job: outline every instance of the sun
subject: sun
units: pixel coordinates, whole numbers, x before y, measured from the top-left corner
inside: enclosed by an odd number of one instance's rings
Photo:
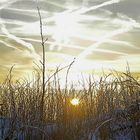
[[[79,105],[80,101],[79,103],[79,99],[75,98],[74,97],[71,101],[71,104],[75,106],[78,105]]]

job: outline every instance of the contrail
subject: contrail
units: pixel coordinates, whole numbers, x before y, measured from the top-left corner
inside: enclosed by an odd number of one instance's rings
[[[60,4],[50,1],[45,1],[48,3],[55,6],[63,9],[67,9],[67,7],[63,6],[65,5]]]
[[[32,44],[26,42],[20,39],[14,35],[10,33],[9,32],[6,28],[4,24],[1,28],[1,30],[6,36],[7,34],[7,37],[14,40],[18,43],[22,45],[32,53],[36,51],[34,49],[32,45]]]
[[[3,8],[7,7],[13,3],[19,1],[17,0],[10,1],[10,0],[7,2],[5,2],[1,7],[0,5],[0,10],[5,9]],[[1,4],[1,3],[0,2],[0,4]]]
[[[59,14],[59,15],[63,14],[70,13],[74,15],[83,14],[92,10],[95,10],[102,7],[116,3],[118,3],[122,1],[123,0],[112,0],[105,2],[98,5],[93,6],[89,8],[83,8],[85,9],[81,8],[79,9],[81,10],[77,10],[77,11],[75,10],[80,8],[75,8],[66,10],[60,13]],[[45,20],[45,22],[50,22],[55,20],[55,16],[45,19],[42,20]],[[35,0],[37,4],[38,6],[38,0]]]
[[[120,15],[121,18],[126,19],[124,20],[118,19],[114,20],[114,22],[120,24],[122,27],[121,28],[111,32],[110,34],[108,33],[102,37],[100,39],[98,42],[88,47],[88,48],[78,55],[77,60],[78,61],[84,58],[94,50],[96,49],[94,48],[96,48],[103,43],[104,43],[110,39],[110,38],[115,36],[129,31],[133,29],[134,28],[140,28],[140,24],[135,21],[135,20],[130,18],[123,15]]]
[[[0,40],[0,44],[1,43],[8,47],[16,50],[21,50],[16,47],[7,43],[4,41]]]
[[[94,50],[100,52],[108,53],[117,54],[125,55],[126,53],[116,51],[112,50],[108,50],[95,48]]]
[[[131,25],[136,28],[140,28],[140,23],[135,20],[134,19],[127,16],[123,14],[119,14],[121,13],[117,14],[121,17],[120,18],[124,20],[124,19],[129,21],[129,24],[133,24]]]
[[[14,40],[18,43],[24,46],[26,47],[24,48],[27,48],[31,53],[34,52],[35,52],[34,47],[33,48],[32,44],[26,42],[20,39],[14,35],[9,33],[9,32],[6,28],[4,24],[2,22],[2,18],[0,22],[1,26],[1,31],[8,37]],[[9,1],[5,3],[7,4],[2,5],[0,8],[1,9],[2,9],[8,6],[17,1],[18,0],[12,0],[14,1]]]
[[[20,44],[31,53],[32,57],[36,59],[36,58],[40,60],[40,57],[36,52],[32,44],[30,43],[28,43],[22,40],[14,35],[10,33],[9,32],[6,28],[4,24],[1,24],[2,28],[1,26],[1,31],[9,38],[14,40],[18,43]]]
[[[140,48],[136,46],[129,42],[125,41],[115,40],[107,39],[106,41],[107,43],[111,43],[115,44],[128,46],[128,47],[136,49],[140,49]]]
[[[67,13],[70,13],[74,15],[83,14],[92,10],[95,10],[102,7],[116,3],[118,3],[122,1],[123,0],[112,0],[105,2],[98,5],[93,6],[89,8],[80,8],[81,9],[76,11],[76,9],[80,9],[78,8],[70,9],[64,11],[60,13],[59,14],[59,15]],[[44,21],[46,22],[50,22],[55,20],[55,16],[53,17],[48,18]]]
[[[57,44],[57,45],[68,48],[75,48],[73,49],[77,48],[75,49],[85,50],[85,48],[77,45],[74,45],[61,43],[56,42]],[[36,43],[41,43],[41,41],[36,39],[28,38],[19,38],[21,39],[29,41],[38,42]],[[48,39],[47,44],[53,45],[56,45],[55,42],[51,41],[50,42]]]
[[[111,1],[104,2],[101,4],[93,6],[89,8],[85,8],[80,10],[74,13],[79,14],[83,14],[88,12],[92,10],[95,10],[102,7],[116,3],[118,3],[122,1],[123,0],[109,0]]]
[[[83,14],[92,10],[95,10],[104,6],[110,5],[116,3],[118,3],[122,0],[109,0],[111,1],[104,2],[98,5],[93,6],[89,8],[82,8],[79,10],[74,9],[70,10],[67,10],[61,13],[59,13],[59,15],[69,13],[72,15],[73,15],[78,18],[77,16],[79,16]],[[46,18],[46,22],[55,21],[55,16],[47,19]],[[56,44],[58,43],[56,42],[55,42]]]
[[[95,44],[90,46],[84,51],[77,56],[77,61],[78,61],[84,58],[94,50],[96,49],[94,48],[96,48],[103,43],[107,41],[106,40],[114,36],[127,32],[133,28],[129,27],[125,29],[123,28],[119,29],[114,31],[108,35],[108,34],[101,38],[101,40],[96,43]]]

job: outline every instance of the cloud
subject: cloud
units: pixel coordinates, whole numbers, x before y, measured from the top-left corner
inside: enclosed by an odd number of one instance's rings
[[[95,10],[99,8],[103,8],[102,7],[116,3],[118,3],[123,0],[109,0],[111,1],[107,1],[95,6],[93,6],[89,8],[85,8],[81,9],[75,13],[82,14],[84,14],[90,11]]]
[[[89,54],[86,58],[87,59],[95,61],[95,60],[102,61],[113,61],[118,59],[124,55],[125,54],[121,54],[120,52],[120,54],[116,52],[107,51],[98,49],[99,50],[96,50]]]
[[[31,43],[28,43],[24,41],[16,36],[12,34],[6,29],[5,25],[1,23],[2,27],[1,25],[1,29],[2,33],[6,35],[6,37],[15,41],[21,45],[22,45],[24,49],[29,51],[33,58],[39,60],[40,58],[40,57],[36,52],[34,48]],[[16,47],[15,45],[14,48]]]
[[[1,30],[7,37],[14,40],[22,45],[28,50],[32,53],[35,51],[32,45],[31,44],[24,41],[20,39],[14,35],[9,33],[10,32],[6,29],[5,25],[2,25]]]
[[[119,25],[119,29],[116,30],[116,29],[110,32],[111,33],[107,32],[104,36],[101,36],[97,42],[90,46],[85,49],[87,50],[85,50],[79,54],[77,58],[78,58],[78,62],[79,61],[82,59],[83,59],[89,54],[93,51],[99,46],[104,43],[109,39],[115,36],[126,33],[134,28],[139,27],[139,23],[138,23],[134,20],[130,18],[127,17],[127,19],[124,15],[120,15],[120,18],[112,19],[112,23],[117,24],[115,25]]]
[[[2,0],[0,1],[1,7],[0,5],[0,10],[5,8],[6,7],[10,6],[12,4],[17,1],[19,0]]]
[[[5,46],[16,50],[20,50],[18,48],[5,42],[5,41],[0,40],[0,43],[5,45]]]
[[[133,57],[138,59],[140,54],[139,49],[140,22],[135,17],[135,13],[140,13],[134,8],[138,6],[138,0],[134,0],[134,3],[129,0],[96,0],[91,1],[71,0],[49,0],[47,1],[43,0],[39,2],[42,17],[44,34],[46,34],[49,39],[46,45],[46,55],[48,67],[53,67],[60,64],[65,65],[69,63],[73,60],[73,57],[77,57],[73,72],[77,71],[91,70],[96,68],[101,69],[102,67],[106,68],[110,68],[110,65],[116,68],[118,67],[121,69],[125,64],[123,59],[127,59],[131,60],[131,65],[136,68],[135,63]],[[5,46],[5,51],[2,53],[7,57],[2,56],[0,60],[4,67],[9,64],[16,63],[26,68],[31,65],[31,61],[38,60],[42,58],[37,54],[42,54],[39,26],[38,16],[36,8],[35,1],[29,0],[30,1],[18,0],[0,0],[1,23],[0,32],[0,51],[1,53]],[[59,30],[56,31],[56,16],[65,17],[61,20],[60,24],[64,25],[64,21],[66,26],[62,26]],[[57,31],[58,41],[53,37]],[[72,18],[76,19],[71,22],[69,22]],[[13,58],[9,59],[10,53]],[[117,11],[112,11],[114,7]],[[69,17],[72,17],[71,19],[66,21]],[[133,10],[130,9],[132,4]],[[58,35],[62,35],[63,39]],[[69,32],[67,35],[67,30]],[[63,41],[66,39],[67,41]],[[10,61],[8,62],[8,58]]]

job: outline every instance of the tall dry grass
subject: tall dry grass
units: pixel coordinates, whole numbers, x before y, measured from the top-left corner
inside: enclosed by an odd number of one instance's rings
[[[13,83],[11,71],[5,82],[1,84],[0,89],[0,102],[1,132],[2,139],[12,139],[13,137],[17,137],[24,140],[39,140],[44,139],[49,140],[81,140],[82,137],[84,140],[88,140],[90,133],[96,130],[96,129],[100,124],[109,119],[113,119],[109,123],[110,125],[103,126],[104,130],[100,129],[100,133],[104,139],[111,134],[111,126],[119,123],[121,124],[125,122],[132,122],[132,123],[136,137],[138,137],[138,131],[135,125],[135,122],[139,121],[140,117],[139,105],[140,103],[140,85],[139,80],[133,77],[130,72],[119,74],[115,72],[109,75],[105,75],[101,77],[99,81],[95,81],[94,77],[90,76],[88,80],[78,82],[82,84],[82,89],[76,89],[72,85],[70,89],[66,87],[62,89],[60,83],[57,73],[53,75],[53,80],[48,80],[45,87],[44,103],[43,122],[40,118],[41,113],[40,111],[43,87],[42,86],[42,81],[40,73],[36,73],[31,82],[25,79],[21,82],[17,81]],[[70,100],[75,97],[80,98],[80,104],[77,106],[73,106],[70,102]],[[107,80],[113,76],[112,80]]]

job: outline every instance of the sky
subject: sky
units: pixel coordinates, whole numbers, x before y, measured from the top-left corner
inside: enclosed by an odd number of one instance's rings
[[[72,80],[78,75],[86,75],[104,70],[108,70],[125,71],[127,63],[128,63],[132,72],[136,73],[140,73],[140,7],[140,0],[66,0],[0,0],[0,79],[3,79],[12,65],[15,65],[14,72],[17,77],[28,75],[31,75],[36,63],[40,62],[42,56],[40,35],[39,18],[37,11],[37,2],[40,9],[43,25],[43,31],[44,37],[48,39],[45,46],[46,56],[46,62],[47,72],[50,73],[54,71],[58,66],[62,67],[69,64],[76,58],[69,75]],[[65,78],[64,72],[60,73],[61,78]]]

